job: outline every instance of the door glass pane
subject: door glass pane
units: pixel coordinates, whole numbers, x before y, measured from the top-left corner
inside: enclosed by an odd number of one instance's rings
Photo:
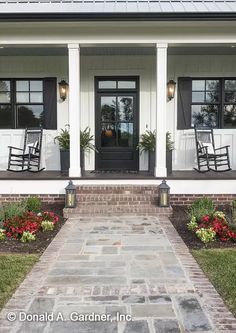
[[[236,128],[236,105],[225,105],[224,108],[224,128]]]
[[[39,127],[41,124],[43,127],[44,119],[43,105],[23,105],[17,107],[18,123],[18,128],[33,127]]]
[[[0,92],[0,103],[10,103],[10,93],[8,92]]]
[[[204,91],[205,89],[205,80],[192,80],[192,90],[199,91]]]
[[[109,123],[102,123],[101,126],[101,146],[104,147],[112,147],[116,146],[116,131],[115,124]]]
[[[9,105],[0,105],[0,128],[11,128],[11,106]]]
[[[235,92],[231,91],[232,92],[225,92],[225,102],[228,103],[235,103],[236,101],[236,90]]]
[[[98,86],[99,89],[116,89],[116,81],[111,81],[105,80],[103,81],[99,81]]]
[[[19,91],[29,91],[29,81],[16,81],[16,90]]]
[[[30,102],[33,103],[43,103],[43,94],[40,92],[33,92],[35,93],[30,93]]]
[[[217,125],[218,106],[216,105],[192,105],[191,112],[191,126],[194,127],[194,125],[201,127],[202,126],[211,127],[216,127]]]
[[[234,91],[236,90],[236,80],[225,80],[225,90]]]
[[[219,100],[219,98],[218,91],[210,91],[206,92],[206,102],[211,103],[218,102]]]
[[[118,81],[118,88],[121,89],[135,89],[136,87],[136,81]]]
[[[30,90],[33,91],[42,91],[43,89],[42,82],[41,80],[39,81],[30,81]]]
[[[133,96],[119,96],[118,99],[118,106],[117,104],[118,109],[117,120],[122,121],[132,121],[133,119]]]
[[[17,92],[16,95],[16,102],[19,103],[29,103],[29,93],[25,92],[26,93],[21,92]]]
[[[116,97],[114,96],[102,96],[101,99],[101,121],[115,121],[116,103]]]
[[[118,141],[118,145],[121,147],[133,147],[133,123],[120,123],[117,125]]]
[[[10,103],[10,81],[0,81],[0,103]]]
[[[219,89],[219,80],[207,80],[206,83],[206,90],[215,91]]]
[[[205,101],[205,92],[192,92],[192,102],[200,102],[204,103]]]

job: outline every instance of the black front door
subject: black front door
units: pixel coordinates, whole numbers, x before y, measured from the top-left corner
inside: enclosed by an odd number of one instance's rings
[[[138,77],[115,77],[107,77],[105,78],[96,78],[95,82],[96,90],[96,108],[95,112],[96,116],[96,133],[95,137],[96,141],[96,146],[100,153],[96,155],[96,170],[138,170],[138,152],[136,148],[138,143]]]

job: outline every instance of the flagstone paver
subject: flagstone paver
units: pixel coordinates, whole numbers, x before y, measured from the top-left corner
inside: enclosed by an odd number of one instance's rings
[[[218,294],[202,272],[168,219],[164,217],[159,218],[151,216],[115,216],[93,217],[87,217],[69,219],[58,234],[30,273],[1,312],[0,332],[25,333],[32,332],[52,333],[76,332],[83,333],[176,333],[192,332],[199,333],[236,332],[236,321],[232,314],[228,311]]]

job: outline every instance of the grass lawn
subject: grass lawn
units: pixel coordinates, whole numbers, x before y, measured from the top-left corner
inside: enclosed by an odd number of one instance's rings
[[[232,312],[236,315],[236,249],[208,249],[206,250],[193,250],[191,251],[193,255],[203,270],[217,290],[224,300],[224,301]]]
[[[34,264],[38,259],[40,255],[28,254],[0,254],[0,310],[11,296],[15,290],[24,279],[26,275],[31,269]]]

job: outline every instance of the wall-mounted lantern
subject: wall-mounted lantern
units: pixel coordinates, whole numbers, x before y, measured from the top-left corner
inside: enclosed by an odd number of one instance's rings
[[[58,83],[59,87],[59,91],[60,97],[64,102],[67,97],[69,84],[68,86],[68,84],[65,80],[62,80]]]
[[[159,206],[162,207],[169,207],[170,203],[170,188],[167,184],[165,180],[163,180],[161,184],[159,186]]]
[[[70,180],[68,184],[65,189],[65,208],[75,208],[76,204],[76,187],[71,180]]]
[[[174,80],[169,80],[167,84],[167,97],[169,101],[174,98],[175,93],[176,83]]]

